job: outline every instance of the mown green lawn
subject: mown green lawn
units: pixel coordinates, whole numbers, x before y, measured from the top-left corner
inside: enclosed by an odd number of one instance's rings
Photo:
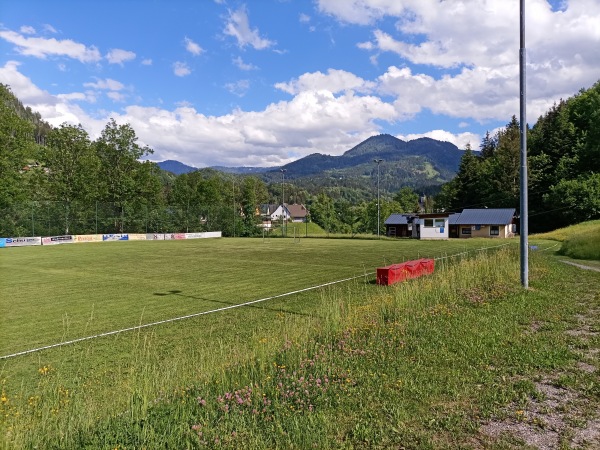
[[[489,245],[491,241],[479,240],[438,242],[374,240],[301,239],[297,244],[291,239],[272,239],[230,239],[152,242],[140,241],[3,249],[0,253],[0,264],[3,280],[0,286],[0,309],[2,313],[2,326],[0,330],[0,356],[91,335],[215,309],[289,292],[332,281],[373,272],[377,267],[419,257],[435,257]]]
[[[507,417],[521,420],[530,399],[543,398],[534,383],[551,377],[556,384],[578,392],[582,403],[567,419],[575,427],[585,427],[600,404],[598,373],[577,371],[578,350],[591,355],[597,346],[599,276],[559,262],[549,241],[532,240],[539,250],[531,253],[530,291],[519,288],[518,240],[509,241],[509,251],[491,250],[489,259],[474,249],[507,243],[493,240],[458,240],[431,242],[405,240],[287,239],[225,239],[217,240],[92,244],[0,252],[1,272],[12,271],[0,288],[1,307],[19,324],[9,324],[3,313],[0,337],[5,353],[47,343],[218,308],[358,275],[356,280],[221,312],[88,341],[0,361],[0,448],[93,448],[524,448],[519,438],[495,438],[478,431],[482,424]],[[391,287],[375,286],[373,271],[379,266],[419,257],[441,257],[465,252],[464,258],[438,260],[434,276]],[[565,332],[576,329],[585,315],[590,338]],[[24,272],[35,273],[35,284],[13,276]],[[573,429],[560,432],[566,443]],[[27,305],[12,308],[17,297]]]

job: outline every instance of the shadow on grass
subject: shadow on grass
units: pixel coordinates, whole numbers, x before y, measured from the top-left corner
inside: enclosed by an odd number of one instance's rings
[[[168,296],[172,295],[182,297],[189,299],[200,300],[231,306],[239,305],[239,303],[223,301],[200,297],[188,295],[184,294],[182,290],[171,290],[164,293],[158,292],[153,293],[153,295],[158,296]],[[282,308],[271,308],[261,305],[244,305],[244,307],[256,308],[257,309],[266,310],[278,313],[282,313],[310,317],[319,317],[312,314],[304,313],[300,312],[287,310]]]

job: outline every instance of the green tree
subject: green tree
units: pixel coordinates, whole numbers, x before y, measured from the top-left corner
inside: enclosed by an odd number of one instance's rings
[[[241,201],[242,223],[242,228],[239,233],[243,236],[250,236],[257,235],[259,231],[258,225],[261,220],[259,206],[267,201],[268,195],[267,189],[265,183],[255,176],[251,176],[242,178],[241,189]]]
[[[420,207],[419,204],[419,196],[412,188],[408,187],[402,187],[394,197],[394,201],[396,201],[399,205],[399,209],[395,212],[407,213],[411,213],[418,212]]]
[[[550,193],[545,196],[548,203],[554,205],[554,210],[553,214],[562,217],[562,221],[557,225],[563,226],[574,223],[600,218],[600,173],[593,173],[586,176],[582,175],[578,179],[572,180],[561,180],[557,185],[553,187]]]
[[[486,134],[482,141],[480,145],[480,156],[484,159],[486,159],[494,156],[498,143],[497,140],[497,136],[492,137],[488,131],[486,131]]]
[[[97,199],[99,194],[96,190],[99,165],[99,160],[92,146],[87,133],[81,126],[77,127],[65,124],[54,129],[47,135],[45,147],[43,153],[43,162],[48,170],[48,191],[52,199],[62,202],[64,209],[64,234],[70,233],[72,203],[76,200],[80,202],[82,209],[86,204],[88,208],[90,204]]]
[[[441,192],[437,197],[436,202],[440,208],[452,211],[459,211],[465,208],[481,206],[482,200],[482,195],[485,190],[485,186],[483,174],[484,163],[473,151],[468,143],[461,158],[461,160],[456,177],[448,183],[443,186]]]
[[[310,207],[311,220],[316,223],[321,227],[326,230],[327,233],[335,232],[338,227],[338,220],[333,200],[326,194],[322,192],[318,194],[311,204]]]
[[[137,137],[132,127],[128,124],[118,125],[115,120],[111,119],[94,145],[98,156],[101,162],[99,177],[103,193],[104,200],[113,203],[116,213],[113,219],[114,231],[124,232],[125,214],[126,208],[133,200],[138,193],[137,184],[139,171],[143,170],[139,159],[152,153],[150,148],[140,146],[137,142]]]
[[[582,146],[580,150],[579,167],[579,172],[600,172],[600,80],[593,87],[587,90],[583,90],[576,96],[573,99],[570,106],[570,119],[576,128],[581,139]]]
[[[29,230],[20,225],[20,217],[23,213],[23,205],[28,199],[29,189],[27,179],[28,162],[35,163],[33,159],[36,154],[36,147],[33,139],[34,129],[32,124],[18,115],[15,106],[16,99],[8,87],[0,84],[0,216],[0,234],[7,236],[28,234]]]

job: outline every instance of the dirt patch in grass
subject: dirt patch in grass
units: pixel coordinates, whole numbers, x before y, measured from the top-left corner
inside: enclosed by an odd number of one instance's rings
[[[488,443],[492,446],[499,445],[503,448],[532,448],[542,450],[548,450],[560,448],[583,449],[600,449],[600,414],[594,394],[586,391],[587,389],[575,382],[575,387],[565,387],[561,380],[566,377],[588,379],[589,383],[597,385],[600,381],[600,373],[598,365],[598,340],[600,320],[600,309],[588,304],[589,309],[585,313],[574,316],[577,322],[574,328],[568,330],[564,333],[578,341],[578,350],[574,349],[579,358],[569,373],[558,372],[543,375],[534,383],[535,394],[527,398],[524,404],[511,404],[504,408],[497,418],[488,421],[481,426],[479,431],[483,437],[482,441]],[[538,332],[544,327],[538,322],[534,322],[525,330],[529,335]]]
[[[480,427],[480,432],[498,442],[517,448],[524,445],[541,450],[550,450],[559,448],[566,444],[568,448],[595,449],[600,447],[600,417],[590,417],[590,413],[597,416],[597,411],[589,411],[589,406],[586,398],[573,389],[556,386],[556,380],[546,379],[535,383],[536,393],[535,397],[529,397],[525,406],[510,405],[503,411],[505,417],[489,421]]]

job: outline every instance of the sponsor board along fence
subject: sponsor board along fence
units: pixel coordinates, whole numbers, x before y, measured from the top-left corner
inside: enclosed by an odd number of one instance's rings
[[[46,245],[53,245],[75,243],[104,242],[117,241],[150,240],[182,240],[189,239],[218,238],[222,238],[222,232],[219,231],[215,232],[177,233],[155,233],[141,234],[137,233],[131,234],[98,234],[76,235],[68,235],[41,237],[16,237],[0,238],[0,248]]]

